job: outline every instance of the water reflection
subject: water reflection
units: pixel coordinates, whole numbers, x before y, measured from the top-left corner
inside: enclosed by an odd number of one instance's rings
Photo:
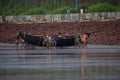
[[[87,59],[86,49],[81,49],[83,50],[83,53],[81,55],[82,62],[81,65],[84,65],[85,63],[86,58]],[[81,66],[80,70],[81,72],[81,79],[84,80],[85,70],[84,66]]]
[[[120,80],[119,73],[120,75],[120,57],[119,53],[109,53],[109,56],[108,53],[88,53],[87,54],[86,49],[81,49],[82,53],[61,54],[54,53],[53,55],[52,50],[47,50],[49,51],[45,54],[40,55],[38,54],[34,55],[30,54],[10,54],[12,55],[4,54],[0,55],[0,80],[39,80]]]

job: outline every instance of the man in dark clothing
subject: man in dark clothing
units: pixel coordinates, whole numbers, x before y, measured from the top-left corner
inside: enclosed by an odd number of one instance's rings
[[[18,48],[18,47],[20,40],[19,42],[20,38],[19,33],[17,33],[16,39],[15,42],[15,46],[17,50]]]

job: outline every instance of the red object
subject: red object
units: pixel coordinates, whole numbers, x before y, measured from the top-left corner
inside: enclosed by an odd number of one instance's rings
[[[88,38],[87,34],[83,34],[83,37],[82,37],[85,42]]]

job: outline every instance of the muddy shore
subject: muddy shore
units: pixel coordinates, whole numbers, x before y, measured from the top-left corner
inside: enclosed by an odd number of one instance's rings
[[[75,35],[79,33],[92,32],[96,32],[91,35],[90,36],[88,42],[88,44],[93,45],[120,45],[120,20],[114,20],[110,21],[94,21],[78,22],[54,22],[38,23],[24,23],[20,24],[14,23],[0,23],[0,43],[14,43],[15,41],[17,31],[22,31],[20,32],[24,31],[28,32],[34,35],[41,35],[47,33],[47,34],[49,33],[50,34],[54,32],[55,33],[61,32],[64,35]]]

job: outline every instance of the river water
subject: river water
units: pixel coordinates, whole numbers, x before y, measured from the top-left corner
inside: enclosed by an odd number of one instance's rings
[[[0,80],[120,80],[120,49],[118,48],[89,48],[87,49],[65,49],[47,50],[40,49],[34,50],[24,50],[6,49],[1,49],[0,52]]]

